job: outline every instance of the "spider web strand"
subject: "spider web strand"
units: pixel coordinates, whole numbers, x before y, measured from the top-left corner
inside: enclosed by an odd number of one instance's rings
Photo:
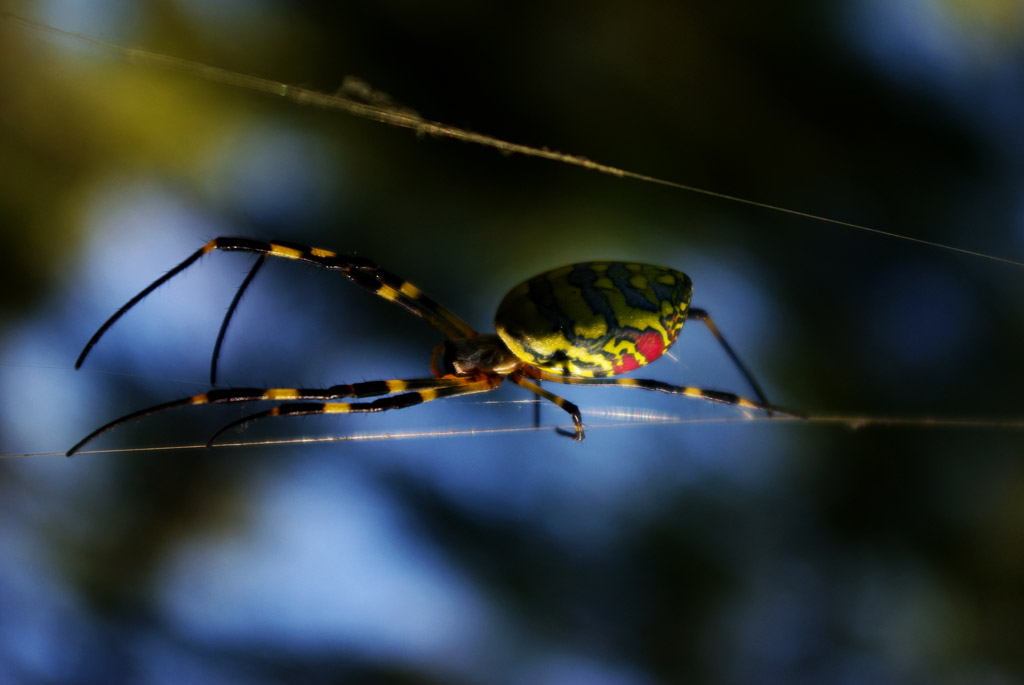
[[[621,178],[626,178],[796,217],[919,244],[1024,268],[1024,262],[950,245],[745,198],[640,173],[591,160],[585,157],[507,141],[461,128],[425,119],[410,111],[366,103],[338,95],[330,95],[309,89],[136,48],[127,48],[24,18],[9,12],[0,12],[0,17],[35,30],[66,36],[98,46],[121,55],[131,63],[161,68],[197,77],[207,81],[285,98],[298,104],[337,111],[396,127],[414,130],[419,134],[446,138],[493,148],[507,154],[517,154],[554,161]]]
[[[588,424],[586,428],[589,433],[596,430],[644,427],[655,425],[695,425],[732,423],[813,424],[843,426],[851,430],[870,428],[922,428],[977,429],[1015,431],[1024,430],[1024,418],[1008,418],[998,419],[955,417],[914,417],[851,415],[815,415],[800,417],[743,416],[690,418],[659,414],[649,414],[614,410],[600,411],[590,410],[588,416],[600,415],[618,418],[629,417],[630,420]],[[469,437],[547,431],[560,428],[571,432],[571,424],[556,426],[518,426],[499,428],[459,428],[422,431],[392,431],[316,437],[304,437],[218,443],[209,448],[206,443],[83,450],[74,455],[117,454],[159,452],[178,450],[217,449],[327,444],[392,440]],[[62,451],[0,455],[0,459],[64,456]],[[524,400],[517,403],[530,403],[534,400]]]

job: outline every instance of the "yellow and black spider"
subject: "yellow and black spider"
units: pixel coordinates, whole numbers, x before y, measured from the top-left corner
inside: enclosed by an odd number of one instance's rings
[[[161,285],[213,250],[250,252],[259,255],[231,303],[218,334],[211,363],[211,385],[215,385],[217,360],[227,326],[245,290],[269,256],[306,261],[340,273],[358,286],[395,303],[434,326],[447,338],[433,349],[430,378],[362,382],[321,389],[297,388],[241,388],[219,389],[143,409],[111,421],[86,436],[66,452],[70,457],[95,437],[126,421],[177,407],[218,403],[267,401],[286,402],[228,424],[211,437],[210,444],[232,427],[263,417],[371,412],[400,409],[442,398],[494,390],[506,379],[559,406],[573,418],[576,441],[585,437],[579,407],[539,386],[540,380],[573,385],[623,386],[683,395],[766,411],[769,415],[778,410],[769,403],[757,381],[728,344],[705,310],[689,307],[693,286],[687,274],[660,266],[616,261],[584,262],[547,271],[516,286],[504,297],[495,316],[496,334],[482,334],[412,285],[364,258],[285,242],[267,242],[246,238],[221,237],[212,240],[128,301],[97,330],[79,355],[74,368],[79,368],[94,345],[121,316]],[[757,402],[731,393],[642,379],[610,378],[655,361],[674,343],[687,317],[702,320],[755,391]],[[340,402],[336,399],[379,397],[371,402]]]

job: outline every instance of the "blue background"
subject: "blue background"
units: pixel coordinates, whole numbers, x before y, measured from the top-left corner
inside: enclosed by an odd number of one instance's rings
[[[1024,440],[1020,435],[1024,270],[1006,264],[397,129],[127,62],[97,46],[36,31],[0,20],[0,227],[0,384],[0,546],[0,682],[40,682],[769,683],[1014,682],[1024,676]],[[355,3],[111,1],[10,3],[8,9],[67,31],[333,93],[352,74],[427,118],[692,185],[1017,260],[1024,259],[1024,13],[1017,2],[892,1],[780,2]],[[526,277],[561,264],[599,258],[650,261],[686,271],[695,283],[694,304],[707,309],[777,402],[816,415],[1017,420],[1008,427],[874,426],[753,420],[734,409],[632,390],[564,388],[583,411],[589,438],[580,445],[553,433],[566,417],[548,405],[539,431],[525,392],[514,387],[389,414],[264,422],[228,439],[251,440],[477,430],[475,435],[162,451],[139,448],[200,443],[244,407],[187,408],[124,425],[90,447],[129,450],[64,458],[59,454],[98,425],[141,407],[203,391],[218,322],[252,259],[215,253],[152,295],[113,328],[78,373],[71,363],[96,326],[141,288],[217,234],[288,240],[366,256],[416,284],[483,331],[505,291]],[[398,309],[320,270],[279,260],[268,265],[244,301],[226,341],[220,376],[225,385],[309,386],[425,375],[436,332]],[[633,375],[747,393],[742,380],[702,326],[689,324],[669,359]]]

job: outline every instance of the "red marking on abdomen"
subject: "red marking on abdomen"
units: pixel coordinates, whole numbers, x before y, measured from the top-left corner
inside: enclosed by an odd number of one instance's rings
[[[641,334],[636,343],[636,349],[645,359],[648,363],[660,357],[663,353],[665,349],[664,343],[661,335],[654,330],[648,330]]]
[[[617,374],[624,373],[639,368],[640,365],[632,354],[627,353],[622,356],[621,360],[613,365],[613,373]]]

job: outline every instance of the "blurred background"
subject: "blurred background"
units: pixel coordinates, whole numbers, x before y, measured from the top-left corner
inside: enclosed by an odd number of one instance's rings
[[[534,409],[518,387],[386,414],[261,422],[229,440],[477,430],[475,435],[161,451],[140,448],[199,444],[246,407],[186,408],[125,425],[89,446],[127,451],[60,456],[91,429],[141,407],[205,391],[216,328],[252,258],[214,253],[155,293],[110,330],[78,373],[72,361],[97,326],[135,293],[217,234],[283,239],[366,256],[415,283],[483,331],[507,289],[552,266],[598,258],[649,261],[686,271],[695,283],[694,305],[706,307],[777,403],[819,415],[1023,419],[1024,268],[414,133],[133,63],[94,45],[33,30],[0,18],[0,384],[0,581],[0,682],[192,683],[351,682],[646,685],[656,683],[1011,683],[1024,681],[1024,434],[992,426],[864,427],[743,419],[735,409],[626,389],[557,388],[582,408],[589,435],[581,445],[554,434],[567,417],[547,405],[541,430],[530,429]],[[500,8],[467,1],[347,3],[210,0],[5,1],[3,10],[97,39],[333,93],[350,74],[430,119],[684,183],[1016,260],[1024,259],[1024,12],[1017,0],[686,1],[517,3]],[[243,302],[225,342],[220,379],[224,385],[304,386],[425,376],[436,331],[326,272],[277,259],[266,267]],[[702,326],[689,325],[668,359],[634,375],[746,393],[743,381]],[[687,423],[644,423],[643,416],[672,415]]]

